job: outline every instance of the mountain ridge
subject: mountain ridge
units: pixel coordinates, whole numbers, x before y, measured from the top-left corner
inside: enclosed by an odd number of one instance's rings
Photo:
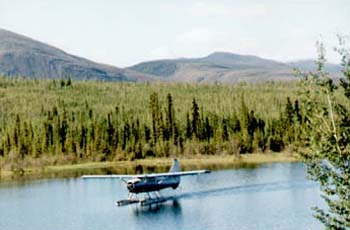
[[[150,76],[133,71],[91,61],[87,59],[70,54],[60,49],[47,44],[22,35],[17,34],[7,30],[0,29],[0,73],[9,76],[23,76],[37,78],[54,78],[71,77],[75,79],[83,80],[96,79],[94,80],[128,81],[136,81],[149,80]]]
[[[66,52],[58,48],[23,35],[17,34],[7,30],[0,29],[0,74],[7,76],[22,76],[32,78],[57,78],[72,77],[73,79],[84,80],[123,81],[173,81],[196,82],[229,82],[231,83],[243,81],[291,80],[295,79],[292,69],[296,67],[308,71],[313,70],[312,66],[313,60],[302,60],[286,63],[260,57],[253,55],[245,55],[226,52],[214,52],[204,57],[194,58],[183,58],[154,60],[142,62],[132,66],[124,68],[120,68],[110,65],[95,62]],[[331,73],[339,75],[341,69],[339,65],[331,64],[327,64],[326,67]]]

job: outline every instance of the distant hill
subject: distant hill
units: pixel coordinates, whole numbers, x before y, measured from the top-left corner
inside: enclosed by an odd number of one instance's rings
[[[288,63],[291,67],[297,68],[301,70],[308,71],[313,71],[317,70],[317,65],[315,64],[315,60],[298,60],[300,61],[296,61]],[[342,68],[341,67],[341,66],[336,64],[330,63],[326,63],[325,66],[325,70],[331,73],[341,73]]]
[[[215,52],[206,57],[200,58],[189,58],[160,60],[141,63],[130,67],[129,68],[136,71],[157,76],[165,79],[169,81],[222,82],[258,81],[277,80],[294,80],[296,79],[293,73],[293,68],[298,68],[305,72],[313,70],[316,68],[314,61],[309,60],[287,63],[280,62],[249,55],[242,55],[224,52]],[[340,76],[340,66],[333,64],[326,64],[326,70],[333,74],[336,78]]]
[[[32,39],[6,30],[0,29],[0,74],[8,76],[20,76],[38,78],[59,78],[70,77],[81,80],[86,79],[121,81],[138,81],[151,80],[151,76],[136,72],[131,70],[127,70],[107,65],[96,63],[92,61],[69,54],[61,50],[46,44],[36,41]]]
[[[200,58],[189,58],[161,60],[141,63],[129,68],[143,73],[155,75],[172,81],[219,82],[228,82],[272,80],[292,80],[293,78],[291,68],[286,64],[250,55],[241,55],[223,52],[216,52],[206,57]]]
[[[286,65],[278,62],[249,55],[241,55],[223,52],[216,52],[204,58],[191,58],[173,59],[145,62],[129,67],[133,70],[166,78],[172,77],[173,81],[184,77],[178,76],[178,73],[184,74],[185,71],[191,76],[187,76],[188,81],[196,79],[197,75],[203,74],[204,75],[215,75],[215,73],[222,73],[230,71],[245,72],[243,71],[252,70],[256,71],[263,70],[286,68]]]
[[[243,81],[253,82],[257,81],[280,80],[295,80],[292,69],[299,68],[304,71],[310,71],[315,69],[314,61],[310,60],[306,60],[287,63],[266,59],[251,55],[242,55],[225,52],[216,52],[201,58],[187,58],[159,60],[145,62],[126,68],[119,68],[112,66],[98,63],[79,57],[69,54],[59,49],[46,44],[18,34],[6,30],[0,29],[0,75],[13,76],[19,76],[35,78],[61,78],[70,77],[74,79],[84,80],[125,81],[173,81],[196,82],[224,82],[233,83]],[[336,78],[340,76],[340,66],[333,64],[327,64],[326,69]]]

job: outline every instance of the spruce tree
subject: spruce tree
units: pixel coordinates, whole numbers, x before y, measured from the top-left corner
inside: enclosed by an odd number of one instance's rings
[[[161,136],[162,128],[162,120],[159,102],[158,98],[158,94],[154,92],[150,96],[150,103],[149,101],[151,113],[152,119],[152,134],[154,143],[156,143]]]
[[[228,127],[227,123],[228,123],[227,119],[223,119],[222,122],[222,139],[223,141],[227,141],[229,137],[228,131]]]
[[[166,124],[167,136],[167,140],[173,136],[174,130],[174,117],[175,117],[174,113],[173,104],[173,100],[171,95],[170,92],[167,96],[167,103],[166,120]]]
[[[188,112],[186,115],[186,131],[185,133],[186,139],[191,139],[192,135],[192,130],[190,117]]]
[[[193,98],[191,111],[192,113],[192,117],[191,128],[192,132],[197,138],[199,137],[200,121],[199,107],[195,99],[196,98]]]

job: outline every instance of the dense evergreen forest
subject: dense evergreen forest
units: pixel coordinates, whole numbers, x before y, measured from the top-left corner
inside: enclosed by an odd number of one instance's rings
[[[254,152],[281,151],[302,145],[300,128],[303,124],[302,108],[300,108],[297,98],[299,86],[297,82],[282,83],[278,82],[257,83],[253,84],[243,83],[234,85],[216,84],[154,83],[121,83],[87,82],[64,80],[33,80],[0,78],[0,161],[3,167],[47,165],[95,161],[120,160],[130,160],[151,157],[163,157],[224,154],[248,154]]]

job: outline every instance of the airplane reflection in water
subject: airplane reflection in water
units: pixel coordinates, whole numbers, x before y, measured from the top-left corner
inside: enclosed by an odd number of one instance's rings
[[[152,205],[144,206],[136,206],[131,209],[132,213],[137,217],[147,217],[147,218],[155,216],[156,217],[161,214],[168,214],[174,216],[180,216],[182,213],[181,203],[176,199],[169,202],[165,202]]]

